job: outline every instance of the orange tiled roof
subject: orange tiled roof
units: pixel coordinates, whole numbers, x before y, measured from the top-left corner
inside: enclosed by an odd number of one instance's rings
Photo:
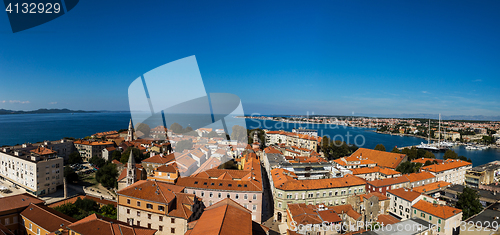
[[[172,161],[175,160],[175,154],[173,153],[168,155],[163,155],[163,156],[159,154],[157,155],[155,155],[146,159],[142,160],[142,162],[146,162],[160,164],[164,164]]]
[[[426,172],[418,172],[420,173],[415,173],[407,174],[405,175],[411,183],[428,179],[436,178],[435,177],[432,173]]]
[[[388,190],[387,192],[403,199],[411,202],[418,198],[418,197],[422,195],[421,193],[414,191],[410,189],[404,188],[400,188],[398,189]]]
[[[414,203],[413,208],[443,219],[447,219],[458,214],[462,212],[462,210],[452,207],[444,205],[437,204],[431,203],[423,200],[419,200],[415,205]]]
[[[175,197],[174,193],[178,193],[184,191],[184,187],[179,186],[161,182],[157,181],[153,181],[141,180],[117,192],[117,194],[130,197],[156,202],[166,204],[172,201]]]
[[[328,207],[334,210],[337,214],[346,214],[350,217],[356,220],[360,218],[361,216],[361,214],[355,211],[351,205],[349,204],[345,204],[347,205],[341,205]]]
[[[401,221],[396,218],[390,215],[379,215],[378,218],[377,222],[384,225],[390,224],[394,224],[399,222]]]
[[[50,149],[42,147],[39,146],[39,147],[30,151],[30,152],[44,156],[44,155],[48,155],[55,154],[56,152]]]
[[[368,199],[374,196],[378,198],[379,202],[380,201],[388,200],[389,198],[382,194],[378,192],[372,192],[374,193],[370,193],[359,195],[359,196],[362,202],[363,201],[365,200],[363,199]]]
[[[272,148],[271,146],[266,148],[265,147],[264,152],[267,154],[282,154],[281,151],[278,150],[273,147]]]
[[[435,164],[423,167],[420,169],[432,172],[440,172],[457,168],[467,166],[472,165],[472,163],[456,159],[449,159],[440,164]]]
[[[297,180],[290,177],[287,177],[282,174],[285,171],[274,171],[273,169],[272,173],[273,181],[275,188],[283,190],[301,190],[322,189],[329,188],[346,187],[360,185],[365,185],[366,181],[358,177],[351,175],[347,175],[342,178],[313,179],[311,180]]]
[[[444,181],[439,181],[437,182],[436,182],[428,184],[422,186],[414,187],[413,190],[420,193],[424,193],[427,192],[441,188],[449,187],[448,186],[452,184]]]
[[[391,185],[404,183],[406,182],[410,182],[406,176],[398,176],[400,177],[396,177],[383,179],[371,181],[368,181],[367,183],[374,186],[378,188],[378,187],[387,186]]]
[[[95,214],[93,214],[66,227],[80,234],[104,235],[115,234],[127,234],[148,235],[152,235],[156,233],[156,230],[138,227],[135,226],[133,227],[123,222],[107,218],[103,216]]]
[[[73,143],[75,144],[90,145],[94,146],[103,145],[113,145],[113,142],[105,141],[90,141],[82,140],[78,140]]]
[[[252,225],[251,212],[247,209],[230,199],[226,198],[207,208],[205,210],[192,229],[189,234],[192,235],[233,235],[237,230],[237,234],[246,235],[252,235]]]
[[[51,208],[41,205],[30,204],[20,215],[34,223],[44,229],[50,232],[56,231],[60,228],[64,228],[72,223],[78,221],[73,218],[55,210]]]
[[[45,202],[26,193],[22,194],[16,195],[0,198],[0,212],[5,212],[11,210],[24,208],[30,205],[30,203],[37,204],[42,204]]]
[[[350,156],[359,156],[363,158],[361,159],[366,159],[371,160],[377,163],[378,166],[386,167],[389,168],[394,169],[404,160],[406,155],[403,154],[393,153],[383,151],[373,150],[364,148],[360,148]]]

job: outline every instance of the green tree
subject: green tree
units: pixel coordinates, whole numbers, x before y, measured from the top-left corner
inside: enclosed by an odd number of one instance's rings
[[[133,152],[134,159],[136,163],[140,163],[146,157],[138,148],[132,147],[128,147],[123,153],[121,156],[120,161],[120,162],[124,164],[128,162],[130,154],[130,151],[134,151]]]
[[[68,163],[70,164],[74,164],[82,162],[82,159],[79,152],[78,151],[74,151],[76,152],[72,152],[69,156],[68,159]]]
[[[235,140],[241,142],[246,142],[248,141],[247,134],[247,129],[243,127],[238,125],[235,125],[232,127],[231,140]]]
[[[257,136],[260,142],[261,143],[265,143],[265,132],[263,130],[259,129],[251,129],[253,130],[248,130],[247,133],[248,139],[248,143],[253,143],[257,141],[255,140],[254,139],[254,133],[257,133]]]
[[[481,202],[480,204],[479,196],[480,198],[478,191],[468,187],[463,188],[463,192],[458,194],[458,200],[456,204],[457,208],[462,210],[463,214],[462,220],[465,220],[472,216],[481,212],[483,208]]]
[[[101,213],[100,214],[106,217],[113,219],[117,219],[117,208],[115,206],[111,204],[107,204],[107,205],[101,207],[100,210]]]
[[[113,160],[117,160],[120,161],[121,159],[121,155],[122,155],[120,151],[116,150],[112,152],[111,157]]]
[[[64,178],[65,176],[68,183],[72,183],[78,181],[78,174],[68,165],[64,167]]]
[[[407,161],[400,164],[396,169],[396,171],[400,172],[403,174],[407,174],[414,173],[418,172],[420,168],[423,164],[421,163],[415,163]]]
[[[193,144],[191,139],[186,139],[188,140],[182,140],[176,143],[175,150],[176,152],[181,153],[185,150],[188,150],[193,148]]]
[[[426,151],[425,156],[424,154],[424,158],[434,158],[432,159],[436,158],[434,154],[432,152]]]
[[[104,187],[115,188],[117,187],[117,180],[118,172],[115,164],[109,163],[108,163],[97,171],[95,177],[97,181],[97,182],[101,183]]]
[[[139,131],[143,133],[144,135],[144,137],[148,137],[150,135],[151,129],[148,124],[142,123],[138,123],[136,130],[137,131]]]
[[[219,137],[219,136],[216,132],[212,130],[212,131],[207,134],[207,138],[210,138]]]
[[[75,201],[74,205],[78,208],[85,211],[90,213],[99,211],[99,204],[96,203],[96,201],[89,199],[84,198],[84,199],[79,198]]]
[[[174,124],[171,124],[170,129],[172,132],[177,133],[182,133],[183,129],[183,128],[180,124],[176,123],[172,123]]]
[[[391,151],[393,153],[401,153],[399,149],[395,146]]]
[[[457,154],[452,150],[450,149],[446,151],[443,157],[443,159],[458,159],[458,154]]]
[[[384,145],[382,144],[378,144],[374,149],[374,150],[385,151],[386,151],[386,149]]]
[[[102,158],[97,156],[94,156],[88,161],[93,164],[99,168],[105,165],[107,161]]]
[[[428,160],[424,163],[424,167],[425,166],[433,165],[433,162],[429,160]]]

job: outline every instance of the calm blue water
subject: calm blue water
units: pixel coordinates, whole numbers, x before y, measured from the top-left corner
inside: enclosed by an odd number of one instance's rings
[[[66,137],[82,138],[100,132],[123,129],[128,128],[128,124],[130,119],[130,113],[125,112],[123,113],[109,113],[57,114],[33,114],[11,115],[0,115],[0,146],[20,144],[27,142],[33,143],[45,140],[57,140]],[[412,137],[404,137],[381,134],[373,132],[374,129],[350,127],[319,124],[309,124],[287,123],[265,120],[247,119],[246,124],[248,129],[253,129],[257,128],[273,130],[283,130],[290,131],[294,128],[304,127],[305,128],[318,130],[318,135],[322,136],[327,135],[332,139],[339,140],[362,147],[373,149],[378,144],[382,144],[389,150],[395,146],[402,147],[420,144],[424,139]],[[459,155],[462,155],[472,159],[475,166],[496,160],[500,160],[500,149],[491,149],[479,151],[473,151],[467,150],[463,147],[456,147],[452,149]],[[232,125],[241,125],[243,119],[227,117],[226,124],[230,132]],[[180,119],[180,124],[185,127],[191,124],[192,120],[188,117]],[[436,156],[441,159],[444,153],[437,153]]]

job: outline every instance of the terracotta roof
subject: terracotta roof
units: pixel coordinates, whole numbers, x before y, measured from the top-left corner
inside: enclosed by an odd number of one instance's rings
[[[360,148],[350,156],[360,156],[364,159],[372,160],[372,161],[376,162],[378,166],[386,167],[388,168],[395,169],[402,162],[406,155],[403,154],[393,153],[383,151],[373,150],[364,148]]]
[[[195,204],[196,196],[193,194],[179,193],[175,193],[176,197],[176,203],[175,208],[174,208],[167,214],[170,216],[181,218],[188,220],[191,216],[193,213],[190,208]]]
[[[66,227],[82,235],[92,234],[90,235],[107,235],[111,234],[122,235],[152,235],[156,233],[156,230],[144,228],[136,226],[131,226],[126,223],[120,221],[107,218],[96,214],[92,214],[87,217],[76,222]]]
[[[178,193],[184,191],[184,187],[158,181],[153,181],[141,180],[117,192],[117,194],[124,196],[142,199],[160,203],[167,204],[172,201],[175,197],[174,193]]]
[[[16,209],[22,209],[30,205],[30,203],[37,204],[42,204],[45,202],[26,193],[22,194],[16,195],[0,198],[0,212],[3,212]]]
[[[400,177],[396,177],[383,179],[371,181],[368,181],[367,184],[369,184],[373,186],[378,188],[379,187],[388,186],[396,184],[402,184],[400,183],[410,182],[406,176],[398,176]]]
[[[55,154],[56,152],[50,149],[38,146],[39,147],[30,151],[30,152],[38,154],[43,156],[44,155],[48,155]]]
[[[382,174],[387,176],[390,175],[400,175],[401,173],[390,168],[388,168],[380,167],[380,172],[379,170],[380,174]]]
[[[449,159],[440,164],[435,164],[423,167],[421,167],[421,170],[424,170],[432,172],[440,172],[465,166],[473,165],[472,164],[472,163],[456,159]]]
[[[443,219],[447,219],[458,214],[462,212],[462,210],[452,207],[449,206],[432,203],[423,200],[419,200],[415,205],[414,203],[413,208]]]
[[[267,154],[282,154],[281,151],[278,150],[273,147],[270,146],[266,148],[265,147],[264,152]]]
[[[359,195],[359,196],[362,202],[365,198],[368,199],[374,196],[378,198],[379,201],[389,200],[389,198],[382,194],[378,192],[372,192],[374,193],[370,193]]]
[[[444,181],[439,181],[437,182],[436,182],[428,184],[422,186],[414,187],[413,190],[420,193],[424,193],[441,188],[445,188],[452,184]]]
[[[155,163],[160,164],[164,164],[175,160],[175,155],[173,152],[172,154],[166,155],[162,155],[158,154],[143,160],[140,162]]]
[[[233,235],[237,230],[237,234],[246,235],[252,235],[252,225],[251,212],[229,198],[227,198],[205,209],[202,215],[192,230],[191,229],[189,235]]]
[[[401,198],[407,201],[409,201],[411,202],[418,198],[418,197],[422,195],[421,193],[413,191],[413,190],[405,188],[401,188],[397,189],[389,190],[387,191],[388,195],[389,193]]]
[[[432,173],[426,172],[418,172],[420,173],[415,173],[407,174],[405,175],[411,183],[424,180],[435,178],[435,177]]]
[[[349,204],[345,204],[347,205],[341,205],[328,207],[334,210],[337,214],[346,214],[350,217],[356,220],[361,218],[361,214],[355,211],[351,205]]]
[[[390,224],[394,224],[400,222],[398,219],[390,215],[382,215],[384,214],[380,215],[379,214],[377,222],[384,225]]]
[[[354,186],[361,185],[365,185],[366,181],[358,177],[351,175],[346,175],[342,178],[332,178],[320,179],[302,180],[298,180],[291,178],[286,178],[284,179],[280,178],[284,175],[279,174],[280,172],[276,171],[272,172],[273,181],[275,188],[283,190],[303,190],[320,189],[333,188]]]
[[[177,165],[175,162],[167,165],[162,165],[156,168],[155,167],[155,171],[159,172],[176,173],[178,169],[177,166]]]
[[[41,205],[30,204],[20,215],[49,232],[55,231],[61,228],[64,228],[72,223],[78,221],[73,218],[55,210],[51,208]]]
[[[113,145],[113,142],[105,141],[90,141],[82,140],[78,140],[73,143],[75,144],[90,145],[94,146],[101,145]]]
[[[253,158],[249,158],[242,170],[211,169],[186,177],[178,178],[176,184],[184,187],[197,188],[207,188],[219,190],[250,191],[262,191],[263,189],[261,175],[261,168],[259,160]]]
[[[222,163],[219,159],[214,157],[211,157],[201,165],[193,174],[194,175],[198,174],[202,172],[213,168],[217,168],[218,166],[222,164]],[[237,161],[241,159],[239,158],[235,160]]]
[[[334,210],[329,209],[323,205],[321,205],[325,210],[319,210],[320,205],[307,205],[304,203],[299,204],[295,204],[289,203],[287,205],[287,209],[291,216],[293,220],[300,224],[320,224],[324,221],[336,223],[337,222],[341,222],[342,220]]]

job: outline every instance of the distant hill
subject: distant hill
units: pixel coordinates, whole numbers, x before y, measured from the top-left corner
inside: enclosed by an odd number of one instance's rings
[[[96,113],[99,111],[88,111],[79,110],[59,109],[41,109],[29,111],[16,111],[12,110],[0,109],[0,115],[13,114],[35,114],[54,113]]]

